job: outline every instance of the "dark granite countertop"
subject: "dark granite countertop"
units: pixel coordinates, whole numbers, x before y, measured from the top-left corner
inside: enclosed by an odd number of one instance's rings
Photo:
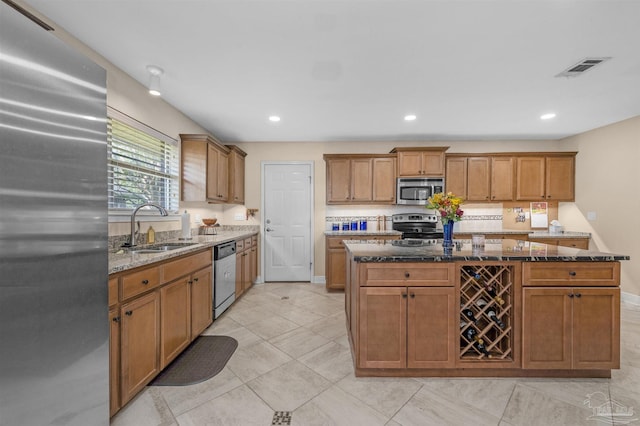
[[[464,261],[579,261],[592,262],[630,260],[630,256],[549,245],[542,243],[514,240],[510,239],[496,240],[488,239],[483,248],[473,248],[470,242],[460,242],[450,250],[445,251],[442,245],[442,240],[437,240],[437,244],[422,246],[396,246],[393,241],[370,241],[362,240],[345,242],[345,248],[354,255],[355,260],[363,263],[380,262],[441,262]]]

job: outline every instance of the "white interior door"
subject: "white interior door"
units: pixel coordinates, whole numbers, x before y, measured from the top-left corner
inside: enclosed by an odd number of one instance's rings
[[[312,261],[312,162],[280,162],[276,163],[262,162],[263,197],[264,263],[264,273],[265,281],[311,281]]]

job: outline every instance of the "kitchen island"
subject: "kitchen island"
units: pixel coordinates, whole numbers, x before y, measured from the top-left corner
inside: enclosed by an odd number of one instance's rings
[[[418,240],[344,242],[347,252],[347,281],[345,291],[345,305],[348,333],[357,376],[469,376],[610,377],[611,369],[619,368],[620,359],[620,261],[630,259],[626,256],[516,240],[486,240],[484,247],[472,247],[470,243],[459,243],[446,251],[441,244],[428,244]]]

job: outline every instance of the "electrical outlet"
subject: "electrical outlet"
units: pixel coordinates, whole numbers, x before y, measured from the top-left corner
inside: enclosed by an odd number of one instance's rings
[[[240,213],[241,214],[235,214],[234,216],[234,220],[241,221],[247,220],[245,215]]]
[[[587,220],[592,221],[598,220],[597,219],[597,215],[595,211],[591,211],[587,212]]]

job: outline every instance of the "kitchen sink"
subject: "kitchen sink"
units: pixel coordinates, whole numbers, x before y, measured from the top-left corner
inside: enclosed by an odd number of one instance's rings
[[[160,243],[151,245],[129,248],[127,248],[127,251],[135,253],[159,253],[178,249],[190,246],[197,244],[198,243]]]

